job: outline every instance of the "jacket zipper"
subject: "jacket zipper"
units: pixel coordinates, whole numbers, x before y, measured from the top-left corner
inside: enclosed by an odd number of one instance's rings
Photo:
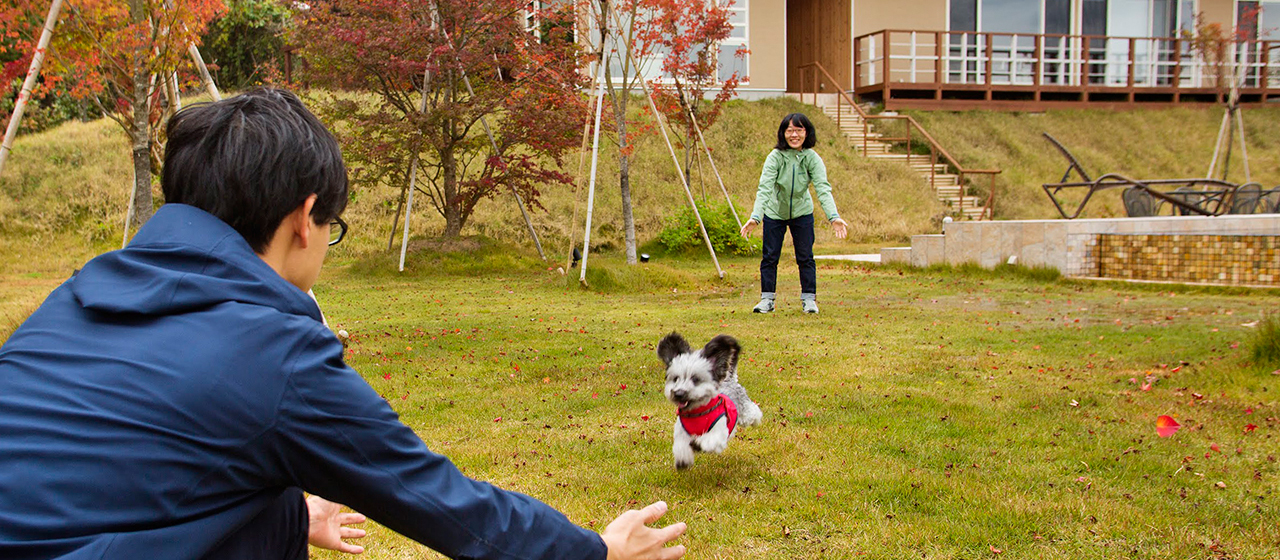
[[[794,206],[794,186],[796,178],[796,168],[798,164],[798,156],[796,161],[792,161],[792,178],[789,199],[789,215],[788,220],[793,219]]]

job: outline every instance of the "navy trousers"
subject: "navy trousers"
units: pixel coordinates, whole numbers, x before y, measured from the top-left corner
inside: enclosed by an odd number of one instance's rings
[[[760,266],[761,291],[767,293],[776,293],[777,268],[785,235],[788,229],[791,233],[796,261],[799,271],[802,294],[816,294],[816,264],[813,254],[815,235],[813,213],[788,220],[773,220],[765,215],[762,228],[763,246],[763,255]]]
[[[288,488],[268,507],[238,531],[230,535],[202,560],[306,560],[308,556],[308,544],[309,520],[308,511],[302,491],[297,488]]]

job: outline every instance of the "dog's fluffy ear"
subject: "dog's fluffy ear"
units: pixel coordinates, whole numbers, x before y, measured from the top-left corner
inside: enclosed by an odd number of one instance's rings
[[[702,355],[713,363],[713,376],[716,381],[722,381],[732,372],[736,370],[741,348],[738,342],[733,337],[726,335],[718,335],[706,344],[701,351]]]
[[[691,348],[685,339],[676,332],[673,331],[661,340],[657,348],[657,353],[663,363],[669,367],[673,359],[677,356],[691,352]]]

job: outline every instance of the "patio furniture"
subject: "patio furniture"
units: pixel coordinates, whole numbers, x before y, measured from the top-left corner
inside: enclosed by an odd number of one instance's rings
[[[1118,173],[1109,173],[1093,179],[1069,150],[1047,133],[1041,133],[1068,160],[1069,166],[1058,183],[1044,183],[1042,187],[1061,216],[1066,219],[1078,218],[1096,192],[1116,188],[1126,189],[1122,197],[1127,214],[1131,217],[1142,217],[1160,215],[1167,203],[1171,212],[1181,215],[1221,215],[1230,209],[1239,185],[1226,181],[1207,178],[1137,180]],[[1069,212],[1058,195],[1069,192],[1075,193],[1081,191],[1085,192],[1079,202]],[[1079,177],[1079,181],[1069,181],[1073,172]]]

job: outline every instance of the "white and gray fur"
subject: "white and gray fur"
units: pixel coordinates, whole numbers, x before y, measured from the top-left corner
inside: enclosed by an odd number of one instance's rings
[[[699,350],[694,351],[680,334],[672,332],[658,344],[657,354],[667,366],[664,395],[682,411],[695,409],[705,405],[718,394],[724,393],[738,408],[738,426],[760,424],[762,416],[760,408],[749,398],[745,389],[738,383],[737,368],[741,347],[733,337],[719,334]],[[677,416],[674,427],[673,455],[676,468],[683,469],[693,465],[695,452],[721,453],[733,434],[728,430],[727,419],[721,419],[707,433],[696,436],[685,431]]]

